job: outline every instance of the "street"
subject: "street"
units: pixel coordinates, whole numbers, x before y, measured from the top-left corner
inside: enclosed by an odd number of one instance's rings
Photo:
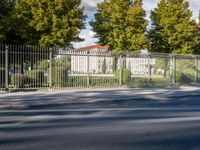
[[[184,89],[150,89],[146,90],[142,89],[125,89],[103,90],[91,90],[67,92],[31,93],[22,93],[0,94],[0,150],[80,150],[184,150],[200,150],[200,97],[198,94],[200,90],[197,88],[186,88]]]

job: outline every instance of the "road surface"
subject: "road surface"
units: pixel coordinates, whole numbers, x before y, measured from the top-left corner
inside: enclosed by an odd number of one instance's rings
[[[179,90],[171,89],[152,89],[146,90],[140,89],[136,90],[128,89],[100,90],[64,92],[52,93],[22,93],[0,94],[0,150],[90,150],[200,150],[200,103],[199,88],[193,89],[188,88]]]

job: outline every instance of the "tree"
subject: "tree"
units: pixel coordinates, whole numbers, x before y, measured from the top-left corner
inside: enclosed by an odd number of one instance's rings
[[[0,2],[0,43],[9,43],[7,44],[14,43],[20,43],[18,42],[22,39],[17,35],[17,29],[15,28],[19,25],[17,25],[17,21],[13,18],[15,2],[16,1],[2,0]]]
[[[77,42],[83,40],[79,36],[80,30],[84,28],[85,24],[84,21],[86,17],[83,13],[84,9],[80,8],[81,0],[43,0],[21,0],[16,6],[16,17],[21,23],[21,28],[20,32],[22,36],[26,40],[28,44],[38,44],[42,46],[54,46],[58,47],[71,46],[71,42],[73,41]]]
[[[146,47],[146,43],[145,34],[146,30],[147,22],[145,19],[145,12],[143,8],[142,7],[142,0],[134,0],[136,1],[128,0],[104,0],[103,2],[98,4],[97,8],[98,8],[97,12],[95,15],[95,20],[92,20],[90,23],[93,28],[93,31],[96,32],[96,37],[100,39],[98,43],[102,45],[108,45],[111,50],[119,51],[126,50],[131,51],[135,51],[143,49]]]
[[[0,3],[0,18],[1,20],[9,16],[10,16],[11,12],[12,12],[12,8],[13,4],[11,1],[5,0],[1,0]]]
[[[200,10],[199,12],[199,16],[196,21],[196,26],[195,39],[196,44],[195,47],[195,54],[200,54]]]
[[[194,53],[194,49],[195,43],[194,38],[195,28],[195,24],[194,20],[191,19],[192,15],[192,11],[190,10],[189,9],[189,2],[185,0],[160,0],[160,1],[157,7],[151,12],[152,28],[149,32],[148,36],[149,38],[149,47],[151,51],[170,53],[185,54],[189,54]]]

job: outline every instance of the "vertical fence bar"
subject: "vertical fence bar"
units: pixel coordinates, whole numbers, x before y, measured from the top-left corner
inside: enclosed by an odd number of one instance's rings
[[[198,70],[198,59],[199,58],[195,57],[195,85],[197,83],[197,79],[198,73],[197,68]]]
[[[171,56],[170,60],[171,58],[170,65],[170,78],[173,85],[175,85],[175,60],[176,62],[175,56]]]
[[[50,68],[49,73],[49,86],[52,87],[52,48],[50,48],[49,51],[49,70]]]
[[[122,61],[122,56],[120,54],[119,61],[119,84],[121,87],[122,83],[122,64],[123,66]]]
[[[9,86],[9,73],[8,60],[9,58],[8,57],[9,53],[8,55],[9,48],[7,44],[6,46],[5,57],[5,85],[7,89]]]
[[[151,59],[151,57],[152,56],[148,55],[148,80],[150,84],[151,80],[151,61],[150,63]]]
[[[89,50],[87,53],[87,87],[91,86],[90,85],[90,75],[89,70],[90,72],[89,67],[90,67],[89,64],[90,57],[89,54]]]
[[[174,55],[173,60],[173,85],[175,85],[175,84],[176,80],[175,82],[176,69],[176,57]]]

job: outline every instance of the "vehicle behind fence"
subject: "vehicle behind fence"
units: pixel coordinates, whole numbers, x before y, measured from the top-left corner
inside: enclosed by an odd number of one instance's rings
[[[162,87],[180,85],[196,85],[200,82],[200,78],[199,74],[200,70],[200,57],[192,55],[175,55],[152,53],[148,53],[147,51],[143,51],[135,53],[127,52],[118,53],[102,50],[88,51],[90,50],[73,50],[65,48],[51,48],[35,46],[15,45],[0,45],[0,89],[3,90],[11,89],[16,90],[38,90],[59,89],[80,88],[103,87],[119,87],[123,86],[140,87]]]

